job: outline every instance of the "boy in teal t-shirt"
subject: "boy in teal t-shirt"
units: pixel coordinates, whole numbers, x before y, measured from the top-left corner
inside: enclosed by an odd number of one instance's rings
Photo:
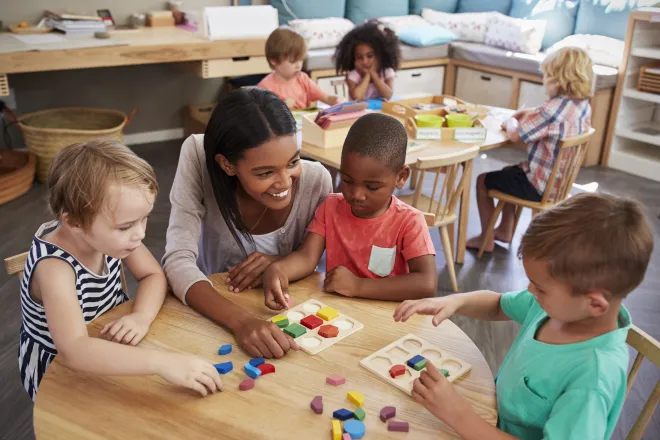
[[[403,302],[394,313],[394,321],[405,321],[414,314],[434,315],[432,323],[436,326],[455,313],[482,320],[513,320],[523,325],[496,377],[496,386],[499,417],[496,429],[480,417],[430,362],[413,385],[413,398],[466,439],[591,439],[610,439],[625,399],[626,373],[629,358],[626,339],[632,318],[621,302],[643,279],[653,247],[653,236],[641,205],[633,200],[602,194],[586,194],[575,196],[536,216],[524,236],[518,254],[522,259],[529,282],[528,290],[503,294],[487,291],[480,291],[444,297]]]

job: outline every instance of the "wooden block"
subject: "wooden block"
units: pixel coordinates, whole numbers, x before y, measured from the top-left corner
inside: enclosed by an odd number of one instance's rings
[[[295,339],[305,334],[306,333],[306,329],[304,327],[297,323],[292,323],[283,330],[284,332]]]
[[[301,324],[309,329],[314,329],[322,325],[324,321],[320,318],[314,315],[308,315],[308,316],[304,318],[300,321],[300,325]]]
[[[350,434],[351,439],[361,439],[365,434],[366,429],[364,423],[358,420],[350,420],[346,421],[343,428],[346,433]]]
[[[339,315],[338,311],[330,307],[326,306],[322,308],[315,314],[319,317],[326,321],[330,321],[338,317]]]
[[[271,321],[275,324],[281,329],[285,328],[289,325],[289,321],[287,317],[285,316],[277,316],[271,319]]]
[[[407,422],[395,421],[390,421],[388,424],[388,431],[397,432],[409,432],[409,423]]]
[[[342,440],[342,429],[341,424],[339,420],[333,420],[332,423],[332,432],[333,440]]]
[[[226,355],[232,352],[232,345],[230,344],[224,344],[226,345],[222,345],[218,350],[218,354],[221,355]]]
[[[346,433],[344,433],[342,437],[342,440],[351,440],[351,438],[350,434]]]
[[[324,338],[334,338],[339,334],[339,330],[336,326],[327,324],[329,325],[324,325],[319,328],[318,334]]]
[[[214,366],[219,374],[226,374],[231,371],[233,370],[233,366],[232,362],[226,362],[222,363],[219,363],[214,365]]]
[[[427,359],[422,359],[422,360],[416,363],[415,364],[413,367],[416,371],[420,371],[425,368],[426,365],[428,361]]]
[[[410,368],[414,368],[417,363],[425,359],[424,357],[420,355],[416,355],[408,360],[407,363],[407,364]]]
[[[360,407],[358,407],[354,412],[354,418],[357,420],[363,421],[366,417],[366,414],[364,410]]]
[[[250,378],[255,379],[262,375],[262,371],[257,368],[248,363],[244,365],[244,369],[246,373]]]
[[[396,378],[398,376],[403,375],[406,371],[406,366],[405,366],[401,364],[397,364],[397,365],[392,366],[389,371],[389,373],[392,378]]]
[[[440,373],[444,375],[445,377],[449,377],[450,375],[449,371],[445,369],[440,369]]]
[[[396,408],[392,406],[387,406],[383,408],[382,408],[380,412],[380,419],[384,422],[388,421],[387,420],[396,416]]]
[[[249,361],[249,364],[255,367],[257,367],[260,365],[265,363],[265,362],[264,358],[254,358]]]
[[[244,391],[250,390],[250,389],[254,388],[255,384],[255,380],[249,378],[244,380],[239,384],[239,390]]]
[[[314,411],[315,414],[322,414],[323,412],[323,405],[322,396],[317,396],[312,399],[312,400],[310,404],[310,408]]]
[[[326,383],[332,385],[336,386],[341,385],[345,383],[345,378],[342,376],[328,376],[326,379]]]
[[[351,411],[347,409],[343,408],[340,409],[333,412],[333,418],[343,421],[353,418],[354,413]]]
[[[358,391],[348,391],[347,396],[348,400],[352,402],[359,407],[363,406],[364,402],[364,398],[363,394]]]
[[[276,372],[274,364],[264,363],[257,366],[257,368],[261,371],[262,375],[270,374]]]

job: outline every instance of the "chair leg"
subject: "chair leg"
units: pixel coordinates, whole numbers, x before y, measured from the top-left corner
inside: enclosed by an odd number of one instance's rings
[[[455,223],[451,223],[447,225],[446,226],[451,246],[452,255],[457,255],[455,254],[456,250],[456,246],[455,227]]]
[[[512,236],[515,235],[515,232],[517,228],[522,212],[524,208],[521,206],[516,206],[515,217],[512,234]]]
[[[458,290],[453,257],[451,244],[449,234],[446,226],[441,226],[440,231],[441,239],[446,260],[447,268],[449,272],[450,277],[453,291],[457,294]]]
[[[418,171],[415,167],[411,167],[411,173],[409,179],[409,185],[411,190],[417,189],[416,188],[416,187],[418,176]]]
[[[477,258],[480,259],[484,253],[486,245],[493,237],[495,225],[501,213],[505,203],[500,200],[497,204],[493,213],[491,217],[486,231],[481,233],[484,234],[481,247],[477,255]]]

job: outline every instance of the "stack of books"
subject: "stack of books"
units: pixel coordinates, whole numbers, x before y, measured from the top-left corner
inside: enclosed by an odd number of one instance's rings
[[[90,16],[62,13],[60,14],[49,11],[45,11],[44,15],[47,20],[47,25],[53,28],[63,32],[69,35],[92,35],[97,32],[106,32],[106,26],[101,17],[95,16]]]

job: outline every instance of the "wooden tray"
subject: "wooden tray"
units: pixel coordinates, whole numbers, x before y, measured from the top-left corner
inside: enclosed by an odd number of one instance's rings
[[[451,128],[447,127],[437,128],[422,128],[418,127],[413,117],[407,117],[404,126],[408,135],[409,139],[422,140],[455,140],[465,142],[480,142],[485,140],[488,132],[479,119],[475,119],[473,127]]]
[[[51,32],[54,29],[50,27],[45,27],[39,28],[35,26],[24,28],[19,27],[19,26],[15,24],[13,25],[9,25],[9,29],[12,33],[21,34],[42,34]]]
[[[315,123],[316,113],[311,113],[306,115],[302,115],[302,137],[303,141],[312,145],[323,148],[331,148],[342,147],[352,124],[358,119],[351,121],[346,121],[346,125],[336,128],[323,129]]]
[[[383,102],[382,111],[402,118],[413,117],[422,114],[433,114],[443,116],[443,117],[452,112],[463,112],[480,119],[485,118],[489,113],[489,109],[484,107],[472,104],[455,97],[447,95],[437,95],[393,101]]]
[[[638,90],[640,91],[654,93],[660,93],[660,63],[655,63],[641,68],[640,73],[638,85]]]

